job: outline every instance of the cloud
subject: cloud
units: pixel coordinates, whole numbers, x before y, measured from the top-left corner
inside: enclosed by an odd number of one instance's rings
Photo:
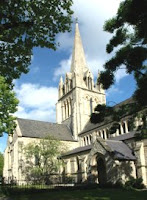
[[[98,0],[92,0],[92,2],[88,0],[74,0],[73,2],[74,18],[78,17],[76,18],[78,18],[79,27],[87,61],[89,69],[93,72],[95,78],[97,75],[98,70],[103,70],[103,67],[104,63],[112,57],[112,54],[107,54],[105,48],[106,50],[106,45],[109,41],[112,36],[112,35],[108,33],[103,31],[103,26],[105,21],[115,16],[121,0],[102,0],[96,1]],[[74,39],[74,31],[71,33],[64,33],[58,35],[57,40],[60,44],[60,46],[59,50],[67,51],[70,56],[72,51]],[[64,59],[59,63],[59,66],[55,69],[54,76],[54,80],[56,80],[60,75],[64,75],[66,73],[65,72],[69,71],[70,67],[71,56]],[[122,72],[124,73],[117,72],[116,75],[116,80],[118,81],[125,76],[126,76],[126,73]],[[75,29],[75,25],[73,25],[73,30]]]
[[[57,101],[58,96],[57,98],[58,91],[56,87],[47,87],[38,85],[36,84],[26,83],[19,86],[16,84],[15,90],[18,100],[19,98],[20,103],[18,107],[18,111],[16,112],[16,116],[19,117],[24,118],[41,120],[48,121],[55,121],[56,112],[55,109],[55,104]]]
[[[117,93],[121,94],[124,92],[118,88],[118,87],[113,85],[111,88],[106,91],[106,97],[107,97],[115,93],[116,95],[116,93],[119,94]]]
[[[62,62],[59,63],[59,67],[56,68],[54,72],[54,79],[53,77],[54,81],[58,79],[60,75],[61,76],[63,76],[67,73],[65,72],[69,72],[70,71],[71,61],[71,57],[73,56],[71,56],[68,58],[60,61]]]
[[[124,78],[126,76],[130,75],[126,73],[125,65],[123,68],[123,66],[115,72],[115,79],[117,84],[122,78]]]

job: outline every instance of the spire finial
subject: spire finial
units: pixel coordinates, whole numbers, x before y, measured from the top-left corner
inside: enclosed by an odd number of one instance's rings
[[[75,20],[76,23],[78,23],[78,17],[76,17]]]
[[[59,83],[60,85],[63,84],[63,77],[61,75]]]

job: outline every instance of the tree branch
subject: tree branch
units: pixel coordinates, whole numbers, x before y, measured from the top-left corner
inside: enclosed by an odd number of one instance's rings
[[[33,26],[34,22],[32,21],[26,21],[28,22],[22,21],[24,22],[16,22],[10,23],[0,24],[0,31],[8,30],[9,29],[16,28],[20,26],[21,27],[22,26],[26,26],[30,27]]]

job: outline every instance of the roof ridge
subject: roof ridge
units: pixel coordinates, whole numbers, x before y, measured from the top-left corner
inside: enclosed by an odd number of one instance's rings
[[[21,118],[17,117],[16,119],[24,120],[29,121],[34,121],[46,123],[55,124],[59,124],[57,123],[51,122],[38,120],[32,119]]]
[[[122,141],[116,140],[110,140],[112,139],[108,140],[110,139],[106,140],[107,143],[107,141],[116,142],[121,142],[122,144]]]

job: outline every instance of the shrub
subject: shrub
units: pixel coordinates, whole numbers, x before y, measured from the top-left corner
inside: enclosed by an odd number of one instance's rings
[[[142,178],[138,178],[136,179],[132,177],[131,176],[130,180],[128,180],[125,184],[125,188],[128,189],[134,188],[138,189],[142,189],[146,187],[145,186],[142,182],[143,181]]]

